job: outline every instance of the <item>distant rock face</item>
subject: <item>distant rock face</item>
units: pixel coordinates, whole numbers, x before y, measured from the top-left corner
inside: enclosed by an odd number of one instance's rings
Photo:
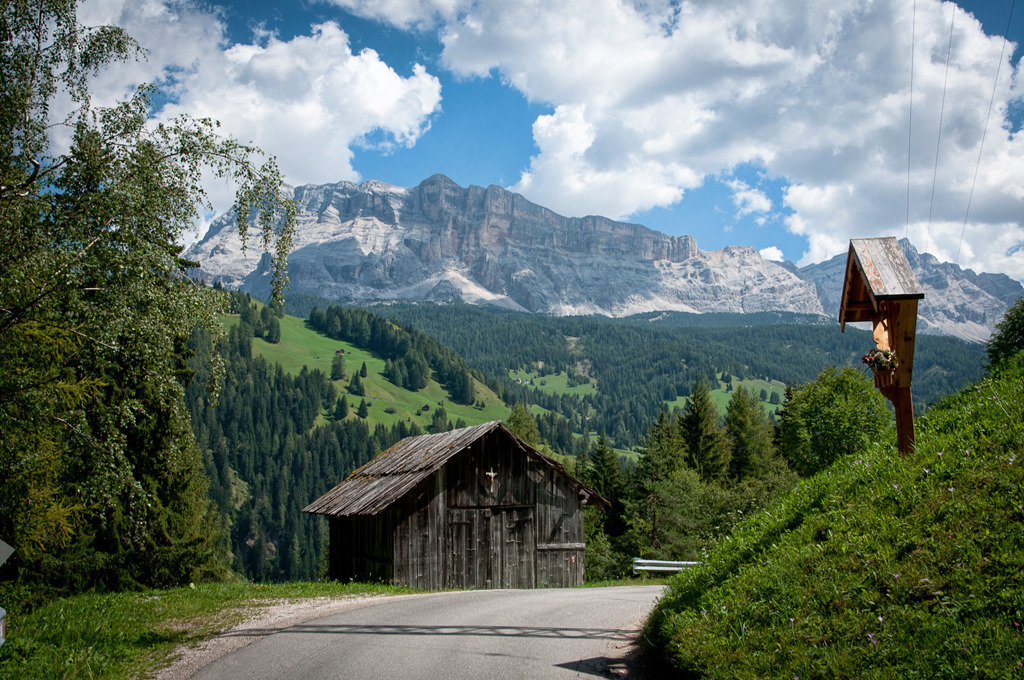
[[[1024,293],[1024,286],[1004,274],[975,274],[971,269],[961,269],[958,265],[941,262],[931,255],[919,253],[907,239],[900,239],[900,245],[926,295],[919,305],[917,332],[955,336],[969,341],[982,342],[987,340],[1009,306]],[[842,283],[844,278],[847,255],[843,254],[826,261],[802,268],[800,272],[806,279],[815,282],[824,311],[834,318],[838,316]]]
[[[289,263],[290,289],[345,302],[405,300],[454,301],[498,305],[517,310],[557,314],[598,314],[620,316],[649,311],[728,312],[780,311],[823,313],[813,286],[782,266],[765,260],[751,247],[731,247],[711,252],[700,251],[692,236],[668,236],[640,225],[617,222],[601,217],[566,218],[497,186],[464,188],[438,174],[411,189],[370,182],[298,187],[293,193],[302,210]],[[254,242],[244,255],[230,214],[217,219],[205,238],[188,251],[208,280],[266,295],[270,264]]]
[[[391,301],[462,301],[473,304],[491,304],[517,310],[561,315],[590,314],[621,316],[650,311],[721,312],[741,313],[771,311],[837,315],[846,255],[802,269],[765,260],[751,247],[728,247],[715,251],[701,251],[691,236],[668,236],[645,227],[600,217],[566,218],[497,186],[462,188],[443,175],[434,175],[412,189],[374,182],[298,186],[293,192],[301,210],[289,265],[290,289],[348,303]],[[921,331],[951,334],[973,340],[985,340],[1007,306],[1022,292],[1020,284],[1002,275],[975,274],[915,253],[910,247],[907,254],[927,294],[918,327]],[[234,227],[233,213],[217,219],[204,239],[189,250],[188,258],[199,261],[203,278],[264,296],[269,292],[270,260],[254,239],[245,253]]]

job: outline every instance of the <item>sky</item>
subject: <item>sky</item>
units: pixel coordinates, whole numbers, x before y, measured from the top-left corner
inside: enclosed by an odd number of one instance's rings
[[[164,94],[153,117],[161,120],[184,114],[216,118],[225,132],[275,155],[290,185],[375,180],[410,187],[439,172],[461,185],[499,185],[566,216],[600,215],[637,223],[674,235],[691,234],[704,251],[738,244],[803,266],[846,252],[850,238],[885,236],[908,237],[917,249],[977,271],[1001,272],[1024,282],[1024,78],[1021,69],[1024,11],[1009,0],[942,2],[934,0],[516,0],[86,0],[79,11],[83,24],[121,24],[149,51],[147,60],[108,71],[97,82],[98,101],[123,95],[134,82],[157,82]],[[230,187],[210,185],[216,209],[230,205]]]

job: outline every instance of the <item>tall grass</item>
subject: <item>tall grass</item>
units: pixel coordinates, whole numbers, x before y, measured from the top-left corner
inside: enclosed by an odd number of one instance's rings
[[[677,576],[645,629],[647,640],[665,655],[684,678],[1024,678],[1024,365],[1022,356],[1004,370],[947,399],[918,420],[917,451],[902,459],[891,444],[879,444],[870,455],[844,460],[802,484],[763,513],[742,524],[708,556],[701,568]]]

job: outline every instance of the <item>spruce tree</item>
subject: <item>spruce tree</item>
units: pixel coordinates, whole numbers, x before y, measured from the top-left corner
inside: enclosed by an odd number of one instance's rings
[[[281,339],[281,333],[280,322],[277,316],[270,316],[269,320],[267,323],[265,337],[266,342],[273,344],[278,344]],[[264,309],[269,309],[269,307],[265,307]]]
[[[996,368],[1013,356],[1024,350],[1024,297],[1019,297],[1015,302],[1005,313],[1003,317],[996,325],[996,330],[986,344],[989,369]]]
[[[443,404],[437,407],[433,413],[430,428],[431,433],[438,433],[447,431],[451,429],[451,424],[447,417],[446,411]]]
[[[728,450],[718,412],[712,400],[708,383],[698,376],[691,390],[691,395],[680,423],[681,433],[687,448],[689,466],[694,469],[704,481],[718,480],[724,477],[728,469]]]
[[[622,469],[618,455],[610,445],[603,431],[596,444],[590,451],[590,469],[589,480],[594,489],[609,501],[616,500],[621,497],[623,489],[623,480]]]
[[[623,502],[624,482],[620,457],[610,445],[603,431],[596,444],[590,451],[589,481],[592,487],[611,504],[606,510],[604,518],[604,531],[611,537],[621,536],[626,527],[623,517]]]
[[[728,404],[725,420],[726,437],[730,448],[729,477],[737,481],[744,479],[771,455],[774,429],[760,403],[741,385],[734,391]]]
[[[659,414],[657,422],[651,426],[641,447],[630,495],[630,524],[643,535],[641,540],[645,547],[656,548],[660,545],[659,526],[659,513],[663,511],[668,479],[685,465],[685,447],[680,438],[675,424],[663,409]]]
[[[340,380],[344,379],[346,375],[345,368],[345,359],[344,354],[337,352],[332,359],[330,376],[331,380]]]
[[[510,414],[506,419],[504,423],[514,435],[531,446],[536,447],[540,446],[540,437],[538,427],[532,415],[527,408],[522,402],[517,402],[512,408]]]

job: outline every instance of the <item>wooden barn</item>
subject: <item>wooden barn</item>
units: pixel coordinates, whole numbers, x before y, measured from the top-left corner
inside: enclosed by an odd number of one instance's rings
[[[302,511],[328,516],[330,528],[329,575],[336,580],[381,580],[423,589],[462,588],[519,588],[575,586],[584,580],[584,540],[583,505],[607,502],[567,472],[562,466],[514,436],[499,420],[472,427],[404,439],[356,471],[345,480]]]

